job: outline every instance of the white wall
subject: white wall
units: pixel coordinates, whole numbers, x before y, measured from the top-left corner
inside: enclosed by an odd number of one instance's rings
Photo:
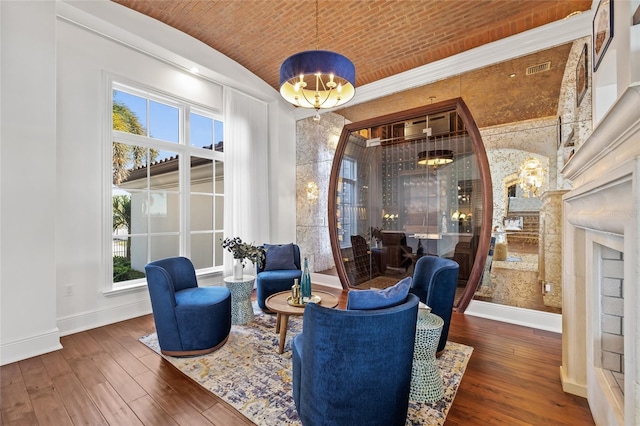
[[[640,4],[639,0],[628,0],[624,1],[613,1],[614,9],[614,24],[613,37],[601,60],[599,67],[592,77],[593,87],[592,93],[593,99],[593,113],[594,129],[609,110],[631,84],[640,82],[640,70],[638,66],[640,62],[640,25],[631,26],[633,13]],[[595,14],[599,0],[593,0],[592,10]],[[590,51],[590,60],[593,55]]]
[[[19,357],[24,358],[60,348],[56,323],[56,255],[55,250],[56,232],[55,225],[56,179],[55,2],[0,2],[1,100],[0,136],[1,144],[0,181],[1,185],[0,210],[1,259],[0,286],[1,297],[0,360],[3,364]]]
[[[48,2],[0,2],[2,25],[2,94],[1,223],[2,255],[0,363],[4,364],[59,348],[59,336],[141,315],[151,311],[146,288],[108,295],[102,293],[110,281],[105,265],[110,238],[103,226],[109,181],[103,165],[110,155],[103,118],[110,101],[104,76],[115,74],[218,109],[222,107],[221,86],[228,85],[269,103],[269,126],[263,130],[269,137],[270,159],[276,162],[269,174],[270,190],[279,192],[264,208],[270,210],[272,238],[295,239],[295,191],[295,125],[291,111],[275,90],[233,61],[186,35],[112,2]],[[202,79],[186,72],[193,64],[201,69]],[[63,289],[72,285],[72,295],[64,297]]]

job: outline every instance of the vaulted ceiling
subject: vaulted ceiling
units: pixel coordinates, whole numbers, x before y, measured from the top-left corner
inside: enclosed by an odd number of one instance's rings
[[[553,22],[563,19],[572,13],[590,10],[591,0],[319,0],[317,47],[316,42],[315,0],[207,0],[203,1],[181,0],[113,0],[118,3],[163,22],[192,36],[238,62],[278,90],[280,64],[290,55],[304,50],[323,49],[339,52],[352,60],[356,68],[356,86],[360,86]],[[565,45],[560,52],[549,51],[553,59],[551,72],[538,80],[537,85],[554,84],[556,93],[548,93],[549,97],[557,96],[568,50]],[[529,83],[509,94],[533,101],[537,105],[548,104],[545,90]],[[477,84],[470,94],[479,103],[489,95],[495,96],[495,87],[483,92]],[[473,80],[479,83],[485,78],[501,75],[496,68],[477,73]],[[519,66],[532,66],[544,57],[523,58]],[[488,118],[478,125],[495,124],[503,119]],[[504,64],[506,71],[515,64]]]

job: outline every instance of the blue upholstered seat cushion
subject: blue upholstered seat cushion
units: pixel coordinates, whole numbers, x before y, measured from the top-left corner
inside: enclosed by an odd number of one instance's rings
[[[412,281],[411,277],[407,277],[392,286],[381,290],[374,289],[370,290],[357,290],[348,292],[347,310],[365,310],[386,308],[394,306],[404,302],[408,294]]]
[[[198,307],[215,305],[223,301],[230,296],[230,292],[226,287],[218,286],[211,286],[209,287],[198,287],[190,288],[176,292],[175,297],[177,307]]]
[[[274,270],[286,270],[297,269],[294,258],[294,250],[293,245],[291,242],[290,244],[276,245],[265,244],[264,247],[266,251],[265,256],[265,264],[264,269],[265,271]]]

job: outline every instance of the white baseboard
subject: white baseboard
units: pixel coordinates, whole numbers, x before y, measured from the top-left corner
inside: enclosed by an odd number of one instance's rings
[[[4,365],[57,350],[62,349],[60,342],[60,331],[56,328],[40,334],[4,343],[0,347],[0,365]]]
[[[64,336],[111,324],[151,313],[151,306],[150,301],[148,299],[95,311],[87,312],[60,318],[58,318],[57,324],[60,331],[60,336]]]
[[[528,309],[515,307],[480,301],[472,300],[464,313],[470,315],[524,326],[558,333],[562,334],[562,315],[558,314]]]
[[[311,273],[311,279],[313,284],[318,284],[341,289],[343,288],[341,284],[338,276],[329,275],[316,273]]]
[[[582,384],[574,382],[569,379],[563,366],[560,366],[560,374],[562,386],[564,392],[573,394],[584,398],[588,398],[588,392],[586,384]]]

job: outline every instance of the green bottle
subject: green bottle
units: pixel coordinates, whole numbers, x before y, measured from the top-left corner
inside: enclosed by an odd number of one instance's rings
[[[309,270],[307,256],[304,259],[304,266],[301,278],[300,291],[303,302],[307,302],[311,297],[311,282]]]

